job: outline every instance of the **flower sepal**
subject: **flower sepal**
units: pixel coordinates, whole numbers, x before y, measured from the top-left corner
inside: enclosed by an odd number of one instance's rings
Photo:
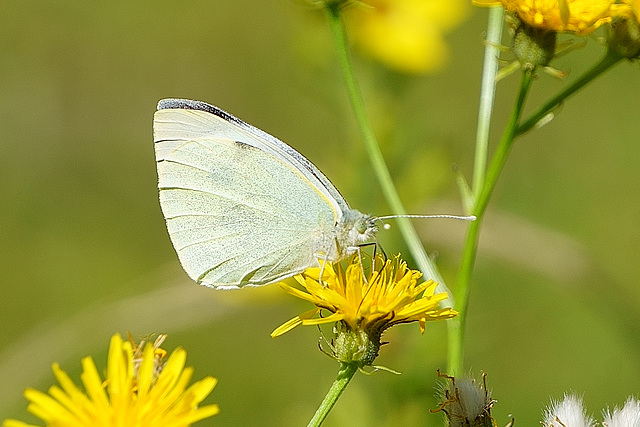
[[[339,361],[343,363],[351,364],[355,363],[359,368],[372,365],[378,355],[381,344],[381,331],[361,330],[363,329],[352,330],[342,322],[338,322],[334,327],[335,338],[332,342],[332,356]]]
[[[611,24],[607,34],[607,43],[610,48],[624,58],[633,59],[640,57],[640,25],[638,21],[632,18],[631,19],[621,18],[615,18]]]
[[[522,67],[526,70],[533,70],[540,66],[547,66],[553,57],[556,49],[556,32],[533,27],[523,23],[518,23],[513,40],[512,50]]]

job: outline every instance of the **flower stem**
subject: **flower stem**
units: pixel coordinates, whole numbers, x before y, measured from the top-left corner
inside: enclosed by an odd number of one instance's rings
[[[465,327],[471,276],[476,257],[479,234],[485,211],[498,179],[503,168],[515,138],[523,108],[533,80],[533,71],[525,70],[522,75],[520,87],[516,101],[509,121],[489,166],[480,192],[476,196],[473,213],[477,217],[476,221],[469,224],[461,265],[456,286],[456,292],[455,297],[457,302],[456,309],[459,314],[456,320],[457,326],[449,336],[449,343],[448,372],[452,375],[457,375],[463,372],[463,339]]]
[[[389,171],[366,113],[363,99],[353,72],[348,44],[345,30],[341,15],[341,2],[327,4],[327,13],[331,31],[336,47],[337,56],[346,86],[347,92],[356,121],[361,134],[375,174],[380,184],[384,196],[394,215],[405,215],[406,211],[395,188]],[[417,232],[408,218],[397,218],[399,229],[413,257],[426,279],[432,279],[439,283],[438,292],[447,292],[450,298],[452,297],[436,267],[431,261],[423,247]]]
[[[620,61],[623,57],[614,50],[610,49],[605,54],[602,59],[565,89],[542,106],[527,119],[522,122],[516,130],[516,136],[523,134],[530,130],[534,127],[551,112],[577,91],[591,81],[609,69]]]
[[[496,77],[498,70],[499,47],[501,43],[504,18],[504,9],[500,6],[490,8],[488,17],[480,96],[472,188],[472,194],[473,200],[464,200],[467,209],[475,210],[477,196],[481,191],[485,183],[486,167],[488,152],[488,144],[491,118],[496,88]],[[465,322],[469,281],[465,284],[458,284],[457,295],[462,295],[462,301],[456,300],[456,310],[462,303],[463,307],[458,316],[448,322],[448,334],[449,344],[447,349],[448,355],[448,372],[453,376],[462,368],[463,354],[463,329]],[[479,227],[474,225],[482,219],[478,219],[469,225],[467,243],[464,253],[475,258],[475,253],[469,253],[475,251],[476,244],[471,245],[469,239],[477,239]],[[462,282],[459,278],[458,282]]]
[[[490,8],[488,16],[487,32],[483,65],[478,121],[476,137],[475,156],[472,189],[473,194],[478,194],[483,185],[488,154],[488,144],[491,118],[495,96],[496,86],[496,77],[498,69],[498,60],[500,52],[498,47],[501,43],[504,18],[504,9],[500,6]]]
[[[336,379],[308,425],[308,427],[320,426],[354,375],[358,368],[356,364],[350,364],[342,363]]]

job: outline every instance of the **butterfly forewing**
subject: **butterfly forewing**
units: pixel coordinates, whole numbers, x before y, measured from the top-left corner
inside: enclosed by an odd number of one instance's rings
[[[255,135],[248,134],[231,123],[226,127],[221,118],[205,111],[185,109],[165,109],[155,112],[154,126],[161,206],[166,220],[170,236],[185,270],[193,280],[215,287],[236,287],[266,284],[300,272],[306,268],[317,264],[316,257],[319,251],[335,252],[332,231],[343,213],[324,188],[319,188],[313,176],[308,176],[292,165],[289,157],[275,153],[273,147],[262,150]]]

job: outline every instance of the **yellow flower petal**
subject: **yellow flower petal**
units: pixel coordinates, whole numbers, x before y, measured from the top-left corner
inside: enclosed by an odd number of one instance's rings
[[[589,34],[602,25],[610,21],[619,12],[614,0],[501,0],[500,2],[508,11],[513,13],[530,26],[556,32],[567,32],[582,35]],[[493,6],[498,2],[487,0],[474,0],[474,4],[481,6]]]
[[[109,399],[106,393],[93,359],[90,357],[86,357],[82,359],[83,372],[81,375],[81,380],[85,388],[88,398],[77,389],[76,389],[72,398],[85,401],[85,402],[91,400],[96,408],[102,411],[109,407]],[[62,383],[59,377],[58,380]],[[115,378],[111,376],[108,378]]]
[[[154,347],[149,343],[147,343],[144,348],[143,353],[143,360],[138,369],[137,393],[139,398],[143,398],[147,396],[152,386],[154,376],[155,366]]]
[[[283,334],[289,331],[302,324],[304,319],[308,319],[314,316],[321,310],[315,307],[314,309],[308,311],[286,322],[272,332],[270,336],[274,338]]]
[[[39,426],[34,425],[30,424],[27,424],[21,421],[10,419],[8,419],[3,422],[3,427],[41,427]]]
[[[332,323],[343,320],[346,317],[340,313],[334,313],[330,315],[325,317],[305,319],[302,322],[303,325],[317,325],[321,324]]]
[[[45,421],[56,420],[56,419],[65,421],[68,423],[72,423],[72,417],[68,410],[60,403],[48,395],[39,391],[32,389],[27,389],[24,394],[27,399],[31,401],[30,405],[28,407],[28,411],[41,418]]]
[[[472,4],[482,7],[488,7],[501,6],[502,2],[498,0],[472,0]]]

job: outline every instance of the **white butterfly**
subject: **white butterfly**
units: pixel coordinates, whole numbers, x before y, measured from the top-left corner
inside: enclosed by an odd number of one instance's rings
[[[318,264],[318,257],[332,263],[350,256],[361,244],[371,241],[377,232],[376,219],[351,208],[339,192],[320,170],[294,149],[276,138],[211,105],[197,101],[178,99],[164,99],[159,102],[154,118],[154,136],[161,205],[171,239],[184,269],[191,278],[199,283],[217,288],[235,288],[264,285],[292,276]]]

